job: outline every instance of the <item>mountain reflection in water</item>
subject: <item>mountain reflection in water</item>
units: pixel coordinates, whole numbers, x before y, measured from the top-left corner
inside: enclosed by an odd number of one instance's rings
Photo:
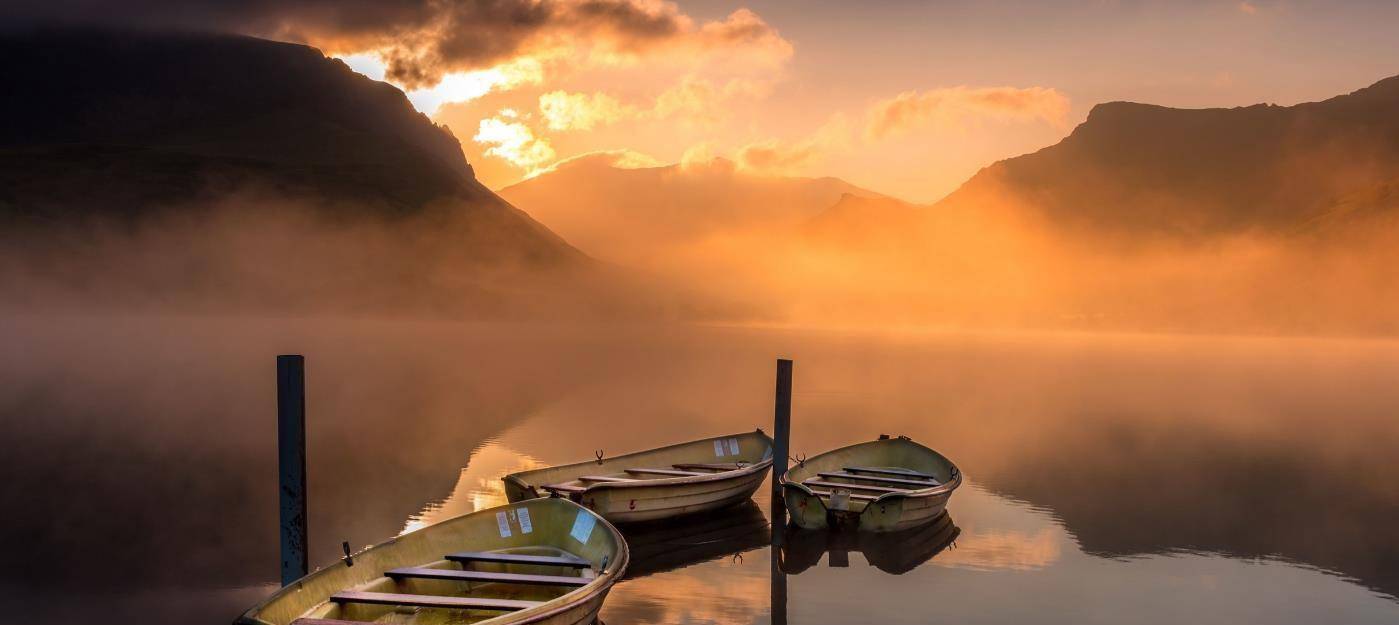
[[[225,622],[272,589],[277,573],[273,355],[294,350],[307,354],[311,556],[313,564],[336,560],[342,539],[358,546],[504,501],[498,478],[514,470],[573,461],[771,424],[773,358],[795,359],[792,452],[806,455],[886,434],[905,434],[951,457],[968,475],[948,507],[957,536],[939,551],[935,534],[891,558],[865,544],[813,541],[822,550],[801,573],[773,579],[768,485],[753,503],[695,523],[696,535],[627,531],[643,553],[603,607],[607,623],[772,621],[774,580],[786,585],[785,617],[790,623],[925,622],[930,618],[972,622],[1399,622],[1398,466],[1390,458],[1399,444],[1399,344],[1389,341],[1046,334],[858,333],[687,327],[610,328],[370,321],[15,317],[0,323],[8,358],[0,358],[0,412],[8,435],[0,472],[43,478],[6,480],[0,496],[12,504],[0,526],[10,537],[11,566],[0,569],[0,599],[12,619],[42,625],[85,621],[98,601],[108,622]],[[123,569],[93,565],[94,553]],[[788,550],[786,571],[800,560]]]

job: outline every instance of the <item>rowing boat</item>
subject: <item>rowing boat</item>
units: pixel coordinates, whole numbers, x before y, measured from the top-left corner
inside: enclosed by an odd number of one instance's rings
[[[761,483],[772,462],[772,439],[759,430],[753,432],[708,438],[607,458],[600,456],[595,460],[510,474],[503,478],[508,499],[513,502],[551,495],[565,497],[588,507],[612,522],[623,523],[664,519],[728,506],[749,499]]]
[[[593,512],[562,499],[539,499],[475,512],[405,534],[345,558],[284,587],[236,620],[234,625],[348,625],[364,623],[426,624],[449,623],[578,625],[592,623],[613,584],[623,575],[630,558],[626,542],[616,528]]]
[[[854,526],[863,531],[887,532],[902,530],[932,521],[942,514],[952,493],[961,483],[961,474],[955,465],[942,455],[903,436],[892,438],[881,436],[879,440],[839,448],[805,460],[785,473],[781,479],[785,504],[794,523],[805,529]]]

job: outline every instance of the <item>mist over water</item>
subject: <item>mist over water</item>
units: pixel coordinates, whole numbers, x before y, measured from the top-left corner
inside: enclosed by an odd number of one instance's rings
[[[0,464],[9,476],[0,495],[13,504],[5,524],[12,541],[0,586],[11,614],[33,623],[79,622],[91,614],[19,598],[83,595],[80,605],[110,604],[113,622],[133,622],[152,609],[173,620],[226,621],[273,588],[277,574],[274,355],[291,352],[307,355],[310,516],[313,565],[337,559],[341,540],[362,547],[414,527],[499,502],[499,475],[536,463],[558,463],[770,425],[773,358],[796,359],[793,453],[808,455],[882,434],[906,434],[956,460],[972,482],[948,507],[960,533],[954,544],[902,576],[859,564],[868,556],[850,552],[851,569],[819,564],[788,577],[790,622],[836,623],[875,614],[896,622],[919,622],[935,611],[993,623],[1034,616],[1056,622],[1118,622],[1127,608],[1140,621],[1301,621],[1308,615],[1341,614],[1347,622],[1393,622],[1399,549],[1389,528],[1399,508],[1390,453],[1399,442],[1392,371],[1399,370],[1399,346],[1390,341],[1189,337],[1111,334],[844,332],[659,324],[627,327],[578,324],[420,322],[365,319],[7,314],[1,324],[0,396],[9,449]],[[768,622],[768,552],[739,527],[729,530],[736,550],[661,563],[615,589],[603,614],[607,622]],[[1141,603],[1168,587],[1173,600]]]

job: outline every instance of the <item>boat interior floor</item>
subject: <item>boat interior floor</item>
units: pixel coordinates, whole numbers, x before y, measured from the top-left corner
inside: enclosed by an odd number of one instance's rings
[[[441,561],[425,566],[395,568],[384,572],[384,578],[358,590],[336,592],[329,599],[340,607],[338,618],[299,618],[291,625],[342,625],[375,622],[380,618],[407,609],[469,611],[464,622],[473,622],[508,612],[532,608],[591,582],[597,576],[590,562],[562,551],[552,555],[487,552],[461,552],[446,554]],[[364,606],[381,606],[376,610],[365,610]]]
[[[894,467],[845,467],[840,472],[818,472],[817,476],[803,480],[801,483],[811,488],[813,493],[819,497],[830,498],[837,489],[848,491],[850,500],[857,502],[869,502],[886,493],[915,491],[933,487],[942,484],[936,477],[909,469]]]
[[[668,468],[628,468],[618,473],[591,475],[584,475],[570,481],[545,485],[540,488],[553,492],[569,494],[583,492],[591,483],[613,483],[634,482],[679,477],[714,475],[743,469],[752,466],[747,463],[685,463],[675,464]]]

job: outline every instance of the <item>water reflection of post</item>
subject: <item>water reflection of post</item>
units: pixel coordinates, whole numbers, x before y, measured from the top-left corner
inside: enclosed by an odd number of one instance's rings
[[[771,593],[770,608],[772,625],[787,625],[787,578],[781,567],[781,561],[787,517],[785,507],[780,492],[774,491],[771,500],[770,524],[771,544],[770,550],[771,560]]]

